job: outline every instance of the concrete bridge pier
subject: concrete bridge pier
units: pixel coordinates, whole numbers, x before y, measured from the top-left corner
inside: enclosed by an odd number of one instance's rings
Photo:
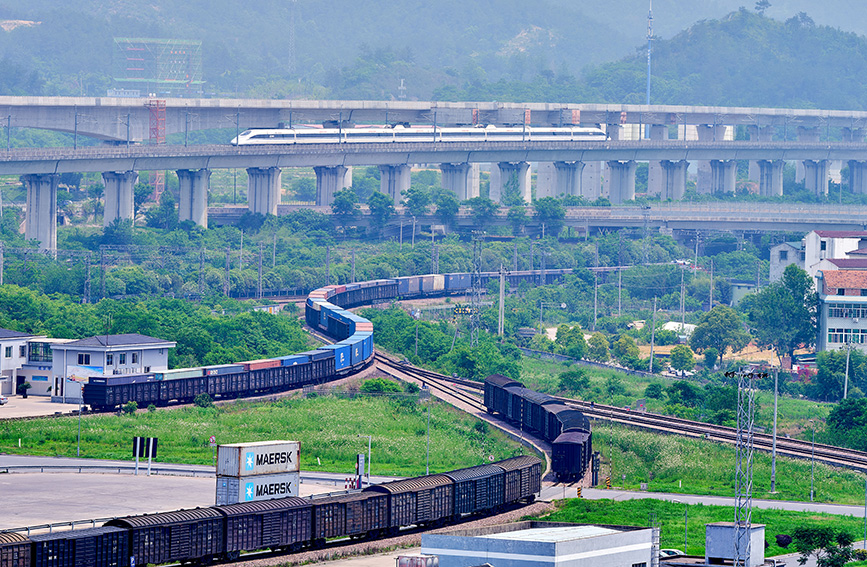
[[[661,160],[650,160],[648,166],[648,178],[647,193],[650,195],[663,195],[665,190],[665,174]],[[659,124],[648,125],[649,133],[650,140],[667,140],[669,136],[668,126]]]
[[[698,193],[705,194],[709,194],[718,191],[714,182],[714,175],[711,160],[701,160],[697,162],[697,174],[696,189]],[[717,124],[703,124],[696,126],[696,132],[699,141],[706,142],[715,142],[725,140],[726,130],[726,126]]]
[[[804,174],[804,182],[807,190],[817,195],[827,195],[829,188],[829,164],[828,160],[803,160]]]
[[[592,202],[602,196],[602,178],[603,162],[595,161],[590,162],[586,162],[582,173],[581,196]]]
[[[43,250],[56,250],[56,242],[57,190],[60,178],[58,174],[30,174],[22,176],[26,191],[25,238],[29,240],[34,239],[39,241],[39,248]]]
[[[660,195],[663,200],[670,199],[674,201],[682,200],[685,192],[686,187],[687,173],[689,162],[685,160],[674,161],[668,160],[663,160],[659,162],[662,170],[662,192]]]
[[[609,188],[609,199],[612,204],[620,204],[626,201],[633,200],[635,196],[635,183],[636,163],[633,159],[626,161],[607,161],[609,174],[607,181]]]
[[[585,164],[580,161],[569,162],[559,161],[553,163],[555,169],[554,184],[554,196],[568,195],[577,196],[582,196],[582,180]]]
[[[853,194],[867,194],[867,162],[855,160],[848,160],[849,176],[849,187]]]
[[[710,160],[712,178],[711,183],[711,193],[734,193],[736,188],[737,160]]]
[[[763,196],[781,196],[783,193],[783,174],[784,160],[758,160],[756,163],[759,168],[759,194]]]
[[[768,142],[772,140],[775,129],[773,126],[762,126],[755,125],[746,127],[750,141]],[[761,183],[761,171],[759,163],[756,159],[749,161],[748,180]]]
[[[519,193],[523,201],[529,204],[531,201],[530,167],[528,162],[520,161],[522,162],[498,162],[498,167],[492,171],[490,185],[489,198],[501,204],[502,200],[502,192],[511,179],[516,179]]]
[[[459,201],[463,201],[478,196],[479,190],[479,169],[478,164],[460,163],[440,163],[441,177],[441,184],[443,188],[454,193]]]
[[[247,168],[248,178],[247,195],[248,207],[251,212],[266,215],[277,215],[277,205],[280,201],[282,182],[282,171],[279,167],[259,168]]]
[[[396,205],[400,202],[402,197],[402,192],[408,190],[411,185],[411,169],[409,165],[403,164],[399,165],[380,165],[379,167],[381,178],[380,192],[390,196]]]
[[[316,205],[323,206],[331,205],[334,200],[334,194],[339,191],[352,185],[352,169],[344,166],[316,166],[314,169],[316,176],[316,186],[317,192]]]
[[[179,222],[190,220],[207,229],[207,209],[210,173],[208,169],[193,170],[183,169],[176,171],[178,177],[180,193],[179,206]]]
[[[126,171],[124,172],[103,172],[102,176],[105,188],[104,196],[105,206],[103,224],[105,228],[117,219],[126,220],[133,220],[134,212],[134,187],[138,179],[138,173],[134,171]]]

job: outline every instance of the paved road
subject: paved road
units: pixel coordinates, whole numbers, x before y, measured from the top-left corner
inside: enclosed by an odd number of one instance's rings
[[[9,400],[7,404],[0,406],[0,420],[11,418],[16,418],[32,416],[42,416],[53,415],[57,413],[69,414],[74,411],[78,411],[79,407],[77,403],[73,404],[53,403],[49,397],[43,396],[30,396],[26,399],[16,395],[8,396]]]

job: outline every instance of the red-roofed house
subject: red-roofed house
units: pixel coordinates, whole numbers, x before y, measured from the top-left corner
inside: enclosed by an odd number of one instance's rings
[[[804,238],[804,269],[815,279],[822,268],[819,263],[826,259],[844,259],[849,257],[849,253],[863,247],[867,247],[867,231],[829,231],[822,230],[809,232]],[[824,269],[832,269],[826,265]]]

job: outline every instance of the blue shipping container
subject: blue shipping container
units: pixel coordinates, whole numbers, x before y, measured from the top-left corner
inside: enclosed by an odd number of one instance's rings
[[[283,366],[291,366],[299,364],[305,364],[310,361],[309,357],[304,355],[288,355],[290,356],[280,357],[282,367]]]
[[[368,336],[364,337],[363,342],[363,355],[365,360],[368,360],[373,354],[373,337],[372,333]]]
[[[351,355],[349,345],[339,343],[334,345],[325,345],[319,350],[331,351],[334,353],[335,365],[335,370],[340,370],[348,368],[351,363]]]
[[[347,344],[350,348],[350,356],[351,364],[354,366],[363,362],[363,339],[354,334],[352,337],[337,344]]]
[[[243,365],[233,364],[229,364],[225,365],[217,365],[204,367],[204,375],[208,376],[221,375],[240,373],[244,371]]]

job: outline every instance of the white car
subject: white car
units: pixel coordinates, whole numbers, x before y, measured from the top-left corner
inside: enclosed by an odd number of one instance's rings
[[[0,395],[0,405],[4,405],[4,404],[8,403],[9,400],[8,397],[7,397]]]
[[[679,556],[684,555],[683,551],[675,549],[661,549],[659,553],[659,557],[664,559],[665,558],[670,558]]]

